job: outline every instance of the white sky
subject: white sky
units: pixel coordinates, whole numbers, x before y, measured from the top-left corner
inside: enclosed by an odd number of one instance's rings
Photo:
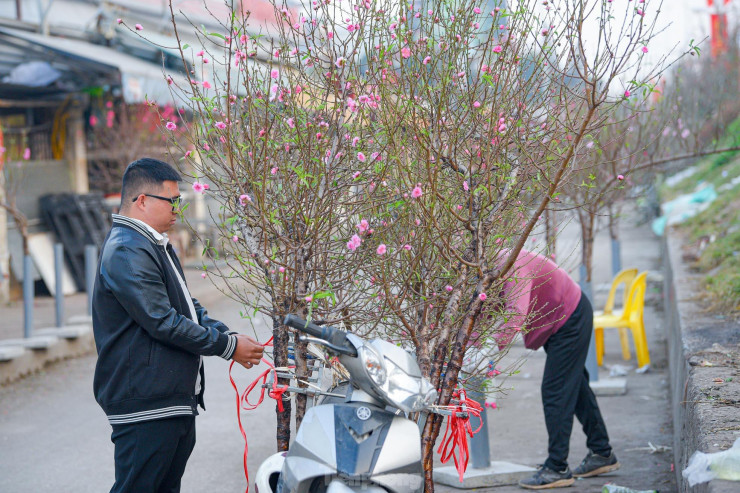
[[[703,55],[709,56],[710,46],[708,37],[710,33],[710,9],[707,5],[707,0],[655,0],[646,0],[642,4],[637,0],[612,0],[610,11],[615,18],[612,22],[621,23],[626,13],[632,17],[635,8],[640,7],[645,9],[645,21],[651,21],[657,17],[655,32],[663,31],[648,44],[649,52],[644,56],[643,69],[649,69],[667,55],[666,65],[688,50],[692,39],[700,46]],[[596,40],[598,36],[598,23],[599,5],[603,0],[584,0],[594,7],[594,11],[584,27],[584,38]],[[727,7],[729,29],[740,20],[740,0],[732,0]],[[544,9],[543,0],[508,0],[510,7],[516,8],[517,3],[531,6],[534,1],[537,9]],[[562,2],[571,4],[577,0],[550,0],[549,4],[556,6]],[[716,4],[723,4],[724,0],[715,0],[711,11],[716,10]]]

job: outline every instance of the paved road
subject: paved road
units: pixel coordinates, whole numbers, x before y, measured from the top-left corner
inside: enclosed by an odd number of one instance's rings
[[[109,490],[113,480],[113,446],[110,440],[110,427],[102,411],[93,398],[92,379],[96,357],[93,355],[53,365],[46,371],[0,389],[0,492],[100,492]],[[197,444],[185,474],[183,492],[219,491],[238,492],[246,486],[242,464],[243,442],[236,421],[235,393],[228,379],[229,363],[217,357],[205,358],[207,381],[206,410],[197,419]],[[275,450],[275,417],[273,400],[268,401],[256,410],[243,413],[250,445],[249,470],[255,471],[264,458]],[[252,332],[239,317],[239,305],[212,289],[202,289],[206,282],[195,273],[189,274],[189,283],[211,314],[237,330]],[[258,368],[247,370],[235,367],[234,377],[241,390],[259,374]],[[267,329],[263,325],[257,328],[260,340],[266,340]]]
[[[109,424],[92,397],[92,379],[95,357],[89,356],[52,365],[46,371],[0,389],[0,492],[103,492],[109,489],[113,481],[113,463]],[[647,312],[648,337],[654,369],[646,375],[628,374],[628,395],[599,399],[612,440],[623,467],[611,477],[582,480],[567,492],[580,493],[597,491],[608,481],[638,489],[656,488],[664,492],[675,491],[675,482],[671,470],[672,455],[665,453],[651,454],[641,449],[649,444],[666,445],[672,443],[664,337],[659,303],[652,303]],[[208,410],[197,418],[198,442],[183,479],[183,492],[241,492],[246,486],[242,464],[243,442],[236,425],[235,396],[227,377],[228,363],[218,358],[206,358]],[[526,465],[541,463],[546,458],[546,437],[539,395],[539,387],[544,359],[543,352],[529,352],[519,345],[512,352],[511,357],[527,356],[520,373],[508,381],[513,390],[498,399],[499,409],[486,412],[490,424],[489,435],[494,460],[504,460]],[[243,412],[250,446],[249,469],[254,474],[261,461],[275,450],[275,423],[274,404],[270,400],[255,411]],[[660,254],[657,241],[645,227],[624,231],[624,264],[643,269],[659,269]],[[213,315],[238,330],[247,330],[245,323],[238,318],[239,306],[208,286],[193,272],[189,272],[189,281],[194,292]],[[609,279],[608,239],[599,238],[596,251],[607,252],[597,263],[596,281]],[[586,453],[584,438],[576,422],[571,447],[571,466],[575,466]],[[622,363],[615,331],[607,331],[607,364]],[[242,390],[259,372],[240,369],[236,377]],[[501,487],[488,490],[498,493],[522,491],[515,487]],[[260,340],[266,340],[267,329],[263,326],[257,328]],[[575,244],[564,243],[561,255]],[[437,491],[450,492],[452,488],[440,487]],[[652,300],[657,302],[659,294],[652,292]]]

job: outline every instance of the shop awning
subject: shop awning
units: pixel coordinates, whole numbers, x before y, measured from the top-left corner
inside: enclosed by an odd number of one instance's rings
[[[179,84],[185,84],[187,80],[178,73],[165,72],[163,67],[120,52],[114,49],[80,40],[66,38],[45,36],[35,33],[0,27],[0,37],[30,44],[43,47],[56,62],[65,62],[69,69],[78,73],[76,77],[91,79],[95,81],[95,86],[101,86],[111,82],[110,72],[117,70],[120,74],[120,85],[125,101],[129,103],[138,103],[147,100],[161,104],[174,103],[173,98],[166,80],[168,74]],[[7,62],[0,59],[0,66]],[[102,75],[98,81],[94,79]]]

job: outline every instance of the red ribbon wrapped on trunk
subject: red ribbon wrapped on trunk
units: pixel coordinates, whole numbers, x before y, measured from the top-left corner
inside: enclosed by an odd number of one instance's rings
[[[457,470],[459,474],[459,478],[461,483],[469,461],[469,452],[467,438],[467,434],[471,437],[481,429],[483,422],[481,415],[482,407],[474,400],[467,398],[466,391],[462,389],[453,393],[453,398],[459,399],[459,403],[451,408],[451,413],[447,418],[445,431],[442,442],[438,448],[437,452],[441,454],[441,462],[446,463],[452,457]],[[476,416],[480,419],[480,423],[477,429],[473,431],[470,421],[470,415]],[[467,413],[466,417],[459,417],[457,413]],[[459,449],[459,458],[455,450]]]

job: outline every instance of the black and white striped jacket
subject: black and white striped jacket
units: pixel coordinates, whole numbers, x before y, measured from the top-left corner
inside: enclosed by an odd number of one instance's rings
[[[181,264],[170,244],[166,248],[139,223],[124,216],[114,215],[112,228],[105,240],[100,257],[93,295],[93,327],[98,357],[94,379],[94,395],[112,425],[124,424],[185,415],[198,415],[197,404],[205,409],[203,402],[204,380],[199,356],[216,355],[230,360],[236,347],[236,338],[226,325],[208,317],[206,310],[192,297],[199,323],[194,323],[190,317],[188,304],[175,272],[167,258],[168,252],[184,280]],[[195,396],[196,380],[199,370],[201,374],[201,393]]]

